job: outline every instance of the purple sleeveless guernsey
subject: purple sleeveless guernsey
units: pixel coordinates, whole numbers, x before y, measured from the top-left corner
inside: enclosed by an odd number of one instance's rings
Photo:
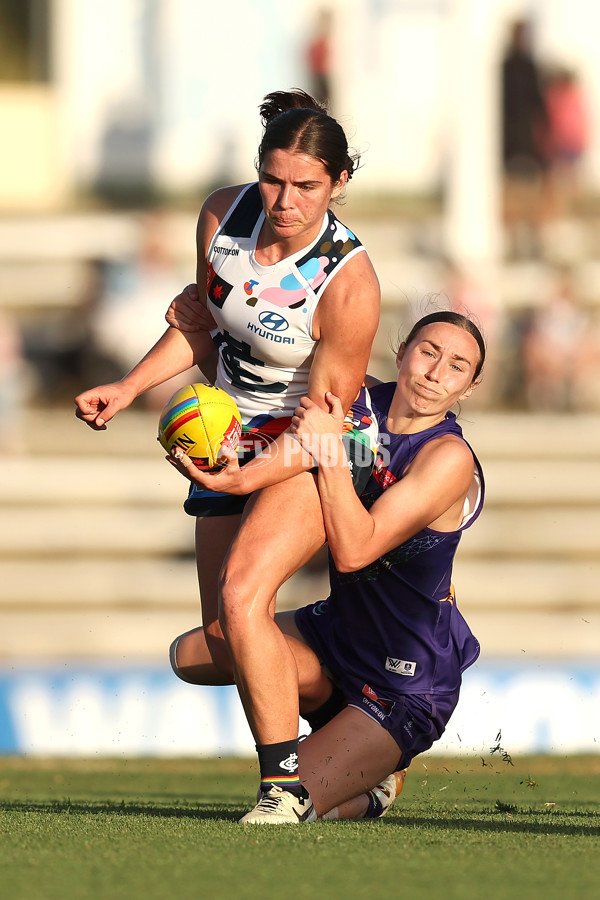
[[[475,474],[480,487],[476,503],[457,531],[442,532],[426,528],[369,565],[355,572],[339,573],[330,558],[330,598],[297,611],[297,622],[306,639],[349,695],[363,694],[384,701],[405,694],[445,694],[458,691],[461,681],[461,672],[475,661],[479,654],[479,644],[458,609],[453,596],[452,569],[455,553],[463,531],[472,524],[481,512],[484,495],[484,481],[480,464],[473,453]],[[392,434],[386,428],[387,414],[396,385],[390,382],[370,389],[373,407],[379,425],[381,448],[374,471],[361,498],[367,509],[390,486],[402,477],[407,466],[426,443],[442,435],[453,434],[462,437],[462,430],[451,412],[440,424],[415,434]]]

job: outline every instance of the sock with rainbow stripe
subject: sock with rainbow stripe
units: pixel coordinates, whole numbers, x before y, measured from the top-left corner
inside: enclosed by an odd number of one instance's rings
[[[272,744],[256,745],[261,775],[260,791],[265,794],[274,784],[283,789],[298,796],[305,796],[306,792],[301,785],[298,768],[298,737],[297,739]]]

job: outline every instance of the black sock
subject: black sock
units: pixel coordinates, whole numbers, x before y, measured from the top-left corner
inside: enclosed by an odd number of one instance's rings
[[[301,785],[298,768],[298,738],[293,740],[264,745],[255,745],[258,755],[261,777],[260,789],[263,794],[275,785],[298,796],[303,796],[307,793]]]
[[[307,721],[311,728],[312,732],[316,732],[335,717],[339,712],[347,706],[347,702],[344,693],[337,685],[333,685],[332,693],[326,702],[315,710],[309,713],[301,713],[302,717]]]
[[[379,799],[372,790],[367,792],[368,800],[368,808],[364,814],[364,818],[377,818],[381,816],[383,811],[383,805]]]

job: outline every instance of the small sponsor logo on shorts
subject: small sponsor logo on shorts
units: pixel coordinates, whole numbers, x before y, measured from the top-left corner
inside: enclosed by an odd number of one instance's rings
[[[362,689],[363,695],[371,699],[376,701],[379,699],[377,693],[367,684],[365,684]]]
[[[384,712],[374,703],[367,699],[367,697],[363,697],[363,703],[370,709],[371,713],[379,719],[384,720],[386,717]]]
[[[413,730],[414,720],[410,719],[404,723],[402,727],[404,732],[406,733],[412,742],[413,738]]]
[[[408,661],[390,657],[387,657],[385,668],[388,671],[405,676],[414,676],[416,672],[416,662]]]
[[[376,714],[379,719],[384,719],[391,714],[395,706],[395,701],[380,697],[368,684],[364,684],[362,690],[363,698],[363,702],[372,712]]]

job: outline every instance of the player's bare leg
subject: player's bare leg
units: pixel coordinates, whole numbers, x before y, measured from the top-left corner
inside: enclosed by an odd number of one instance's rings
[[[231,654],[235,680],[248,722],[255,739],[261,776],[260,797],[256,807],[239,820],[245,824],[281,823],[314,820],[316,813],[300,781],[298,759],[299,678],[295,659],[289,644],[269,613],[270,600],[281,585],[314,555],[325,539],[320,501],[314,477],[308,473],[303,473],[253,495],[246,508],[246,515],[222,569],[220,585],[220,622]]]
[[[221,575],[220,622],[233,660],[235,679],[251,730],[258,745],[271,744],[297,738],[299,709],[298,692],[298,672],[294,656],[284,636],[270,614],[270,604],[279,587],[313,556],[325,541],[325,535],[318,492],[312,475],[304,473],[254,494],[247,505],[243,526],[238,533],[227,556]]]
[[[202,622],[205,633],[206,644],[217,672],[211,681],[203,681],[199,683],[222,684],[232,683],[232,667],[229,651],[225,642],[218,617],[219,601],[219,575],[223,561],[238,530],[242,519],[241,513],[229,516],[197,517],[195,530],[196,560],[202,612]]]
[[[300,713],[310,721],[315,710],[319,710],[319,720],[323,719],[323,713],[331,714],[332,701],[330,697],[333,686],[329,679],[322,672],[318,679],[314,667],[315,654],[307,646],[301,633],[296,624],[294,611],[287,611],[276,614],[276,622],[287,638],[292,648],[302,645],[314,659],[310,661],[295,651],[299,671],[300,689]],[[322,818],[330,820],[341,819],[353,820],[366,817],[379,817],[384,815],[402,791],[407,769],[393,772],[368,791],[350,799],[328,811]],[[336,716],[340,711],[337,699],[334,705]]]
[[[328,701],[331,695],[332,684],[324,674],[319,661],[314,653],[306,644],[296,624],[293,610],[276,613],[275,621],[286,638],[294,655],[299,676],[300,714],[310,718],[310,714]],[[171,663],[178,677],[189,683],[201,685],[212,684],[233,684],[233,678],[226,678],[214,664],[207,646],[203,627],[198,627],[176,638],[171,647]],[[376,815],[383,815],[402,791],[406,769],[392,774],[370,789],[328,811],[322,819],[359,819],[372,812],[374,804],[380,803]]]
[[[322,706],[328,699],[331,693],[331,682],[324,674],[317,656],[301,638],[293,620],[294,612],[283,612],[275,616],[276,623],[285,636],[294,657],[299,677],[300,714],[305,715]],[[198,627],[179,636],[173,641],[170,652],[172,667],[180,679],[190,684],[203,685],[234,685],[233,675],[227,676],[222,669],[215,666],[208,648],[204,628]]]
[[[364,814],[368,800],[365,795],[398,768],[401,751],[390,733],[361,711],[352,706],[343,710],[327,725],[301,742],[299,749],[301,779],[310,796],[318,815],[322,816],[337,807],[341,818],[357,818]]]
[[[322,820],[354,820],[367,817],[378,818],[385,814],[402,791],[408,769],[403,769],[393,773],[374,786],[371,790],[341,804],[321,816]]]

